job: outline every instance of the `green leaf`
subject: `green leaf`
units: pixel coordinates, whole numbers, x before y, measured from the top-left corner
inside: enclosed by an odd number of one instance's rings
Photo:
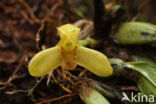
[[[139,56],[134,56],[135,61],[139,62],[137,61],[142,62],[148,63],[148,65],[152,65],[151,66],[156,68],[156,61],[151,60],[147,58]]]
[[[117,38],[120,44],[143,44],[147,43],[156,42],[156,25],[148,23],[142,22],[126,22],[122,24],[121,25],[117,34]]]
[[[138,72],[144,76],[146,78],[156,87],[156,61],[154,61],[150,59],[144,57],[138,56],[134,56],[134,58],[136,62],[128,62],[123,65],[126,66],[126,67],[134,70]]]
[[[154,67],[153,67],[147,63],[143,62],[129,62],[125,63],[125,65],[126,67],[134,70],[138,72],[148,79],[156,88],[156,68]]]
[[[136,56],[133,57],[135,58],[136,62],[131,62],[125,63],[125,66],[138,72],[139,72],[140,76],[138,81],[137,83],[138,87],[142,93],[148,96],[154,96],[154,99],[156,99],[156,62],[144,57]],[[155,104],[154,102],[150,102],[150,104]]]
[[[108,84],[96,81],[90,81],[89,84],[89,86],[95,89],[103,95],[112,99],[117,98],[120,100],[123,98],[122,91],[117,88],[117,87],[110,85],[108,85]]]
[[[156,98],[156,89],[155,85],[154,87],[152,83],[143,76],[141,75],[137,84],[142,93],[146,94],[147,95],[154,95]]]
[[[154,96],[154,99],[156,99],[156,87],[154,86],[153,85],[153,84],[142,75],[141,75],[137,84],[138,86],[138,87],[142,93],[148,96]],[[155,104],[155,102],[150,102],[150,104]]]
[[[127,68],[134,70],[138,72],[139,78],[137,82],[138,87],[143,95],[147,95],[148,97],[153,95],[156,100],[156,62],[147,58],[139,56],[134,56],[136,62],[131,62],[123,63],[123,65],[121,60],[114,59],[116,60],[112,59],[109,59],[109,60],[112,65],[115,64],[117,64],[115,65],[119,67],[114,67],[112,68],[118,69],[122,69],[124,66],[125,68],[123,69],[127,70],[128,69],[124,69]],[[125,71],[121,71],[120,74],[123,74],[124,72]],[[150,102],[150,104],[155,104],[154,102]],[[131,102],[127,102],[124,104],[128,104]],[[131,79],[133,79],[132,77]],[[132,104],[134,104],[133,102]]]
[[[123,73],[124,73],[124,68],[123,67],[124,63],[121,59],[115,58],[109,58],[109,63],[110,61],[112,68],[113,66],[113,75],[117,75],[115,76],[120,75]]]
[[[79,40],[79,44],[82,46],[87,46],[89,44],[87,40]]]
[[[97,91],[95,89],[88,87],[84,87],[84,86],[80,89],[79,93],[80,97],[83,102],[85,102],[85,104],[110,104],[108,100],[102,95]]]

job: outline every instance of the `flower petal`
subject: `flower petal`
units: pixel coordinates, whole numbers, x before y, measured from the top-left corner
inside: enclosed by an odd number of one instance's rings
[[[36,54],[31,60],[28,67],[29,71],[29,73],[33,76],[39,77],[47,74],[51,71],[55,69],[56,68],[61,65],[61,55],[60,48],[58,47],[52,47],[54,48],[50,48],[42,51]]]
[[[97,75],[100,76],[104,77],[109,76],[113,73],[113,70],[106,56],[103,54],[95,50],[87,48],[80,46],[78,49],[77,61],[78,65],[85,67],[87,69]]]

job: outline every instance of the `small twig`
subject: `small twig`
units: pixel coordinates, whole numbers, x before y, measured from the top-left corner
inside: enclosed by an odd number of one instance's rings
[[[16,9],[13,7],[7,6],[1,2],[0,3],[0,9],[1,7],[4,11],[4,13],[8,13],[6,14],[13,12],[13,13],[18,9]]]
[[[137,87],[133,86],[121,86],[121,88],[120,86],[121,90],[128,90],[135,91],[139,91]]]
[[[12,85],[11,81],[21,77],[21,76],[13,75],[14,76],[10,76],[8,80],[4,82],[0,81],[0,85],[3,87],[0,87],[0,90],[4,90],[7,86],[13,86],[13,83]],[[24,76],[22,76],[22,77],[23,77]]]
[[[34,86],[30,89],[26,90],[19,90],[7,91],[4,93],[12,95],[18,93],[29,93],[27,95],[31,97],[32,101],[36,102],[36,101],[33,95],[33,92],[35,89],[41,82],[44,78],[45,77],[41,77],[40,80],[38,80]],[[1,82],[0,84],[4,84],[4,83],[3,81],[3,83]],[[0,90],[2,88],[1,86]],[[5,83],[6,84],[7,84],[9,83]],[[4,87],[6,87],[5,85]]]
[[[94,33],[94,26],[93,22],[85,19],[82,19],[77,21],[73,24],[76,26],[82,28],[82,29],[79,35],[79,40],[84,39],[93,35]]]
[[[40,32],[44,29],[45,23],[45,22],[49,20],[47,19],[51,16],[54,16],[55,13],[54,12],[59,6],[63,4],[63,1],[62,0],[58,0],[57,4],[56,2],[55,5],[51,7],[51,9],[47,12],[45,16],[40,22],[41,24],[36,34],[36,48],[39,50],[41,50],[39,44],[40,39],[41,41],[40,36]]]
[[[15,32],[15,30],[13,28],[12,24],[8,24],[8,28],[11,35],[12,35],[13,41],[19,49],[22,53],[23,52],[23,48],[22,47],[18,41],[15,36],[17,36],[15,35],[19,33]]]
[[[12,91],[7,91],[4,93],[11,95],[18,93],[28,93],[28,90],[14,90]]]
[[[19,10],[19,11],[26,21],[28,21],[30,24],[34,24],[34,21],[30,18],[29,17],[25,11],[23,10]]]
[[[1,2],[0,1],[0,6],[4,11],[4,13],[9,14],[10,13],[14,14],[15,13],[20,13],[24,18],[26,20],[31,24],[34,24],[36,22],[30,17],[29,17],[27,13],[26,12],[26,11],[19,9],[19,8],[7,6],[5,5]],[[38,20],[38,22],[39,22],[39,21]]]
[[[63,84],[59,83],[59,80],[58,82],[54,75],[52,72],[52,77],[55,83],[56,83],[65,91],[69,93],[73,92],[72,91],[64,86]]]
[[[51,79],[51,78],[53,71],[51,71],[48,75],[47,81],[46,85],[47,83],[47,87],[48,86]]]
[[[60,76],[67,80],[68,81],[72,84],[74,83],[70,78],[65,75],[67,75],[67,71],[65,69],[65,73],[61,73],[58,69],[57,72],[59,75]]]
[[[42,77],[38,80],[37,80],[36,84],[30,89],[29,94],[32,94],[35,89],[41,82],[44,78],[45,77]]]
[[[77,93],[71,93],[73,94],[69,94],[55,98],[49,99],[50,100],[45,100],[38,103],[36,104],[41,104],[45,103],[52,102],[63,99],[69,97],[75,96]]]
[[[16,68],[13,72],[12,75],[15,75],[19,70],[23,63],[22,63],[25,59],[27,56],[25,55],[23,56],[22,57],[19,62],[19,63]]]
[[[146,0],[142,3],[141,3],[138,9],[138,13],[134,18],[133,17],[131,21],[134,22],[132,21],[136,21],[139,16],[140,16],[141,12],[146,5],[150,3],[151,0]]]
[[[28,96],[30,96],[32,100],[32,101],[36,102],[35,97],[34,99],[33,93],[35,89],[41,82],[44,78],[45,77],[42,77],[38,80],[37,80],[36,84],[30,89],[28,89]]]
[[[12,74],[9,78],[8,81],[9,83],[13,80],[17,78],[19,78],[16,74],[19,70],[21,67],[23,63],[22,63],[26,57],[26,55],[22,56],[22,57],[19,62],[19,63],[15,69]]]
[[[67,74],[72,78],[77,80],[79,78],[69,72],[67,70]]]
[[[0,90],[3,90],[7,87],[5,86],[1,87],[0,86]]]
[[[44,18],[42,19],[41,24],[36,34],[36,47],[39,51],[40,49],[41,51],[39,43],[40,41],[40,32],[44,29],[45,25],[45,23],[48,17],[49,17],[52,10],[51,8],[50,11],[46,14]]]
[[[57,4],[56,2],[54,6],[52,6],[51,10],[51,14],[49,15],[54,16],[55,14],[55,10],[64,3],[63,2],[62,0],[58,0]]]
[[[83,71],[79,73],[78,77],[82,77],[87,71],[87,69],[84,69]]]
[[[41,50],[39,45],[40,39],[40,32],[44,29],[45,23],[44,25],[45,20],[43,20],[40,27],[39,28],[36,35],[36,48],[39,50]]]
[[[26,9],[27,11],[30,15],[33,20],[37,23],[41,22],[40,21],[34,14],[31,8],[28,4],[26,4],[28,3],[23,0],[18,0]]]
[[[4,86],[0,88],[0,90],[2,90],[6,88],[7,86],[11,86],[12,85],[11,82],[12,81],[18,78],[23,77],[23,75],[21,76],[16,75],[17,71],[18,72],[22,65],[22,63],[24,60],[26,56],[24,55],[20,60],[19,64],[17,66],[10,77],[8,79],[6,82],[0,82],[0,85],[2,85]]]

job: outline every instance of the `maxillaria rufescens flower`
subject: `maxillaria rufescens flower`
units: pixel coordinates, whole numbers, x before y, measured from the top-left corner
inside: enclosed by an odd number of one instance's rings
[[[95,50],[84,47],[79,45],[78,38],[78,36],[80,32],[80,28],[77,27],[71,24],[66,24],[57,28],[61,39],[60,40],[56,46],[48,49],[46,49],[36,54],[31,60],[28,67],[29,71],[29,73],[33,76],[39,77],[47,74],[55,69],[60,66],[65,69],[67,70],[71,70],[76,68],[77,65],[79,65],[87,69],[97,75],[105,77],[106,76],[110,76],[113,72],[113,70],[106,56],[100,52],[99,52]]]

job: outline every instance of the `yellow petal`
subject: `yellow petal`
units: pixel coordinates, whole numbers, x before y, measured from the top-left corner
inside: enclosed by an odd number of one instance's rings
[[[31,60],[28,67],[29,71],[29,73],[33,76],[39,77],[47,74],[58,67],[59,66],[61,65],[61,55],[60,48],[58,47],[52,47],[54,48],[50,48],[42,51],[36,54]]]
[[[105,77],[108,76],[112,75],[113,71],[113,70],[106,56],[103,54],[95,50],[87,48],[81,46],[78,48],[77,61],[78,65],[79,65],[89,70],[95,74],[99,76]]]

